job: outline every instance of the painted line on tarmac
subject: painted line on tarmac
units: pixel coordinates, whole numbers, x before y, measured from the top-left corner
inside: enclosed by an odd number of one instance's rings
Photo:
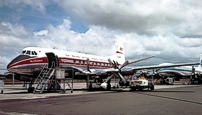
[[[48,96],[35,96],[31,97],[25,97],[21,99],[35,99],[42,98],[46,98]]]
[[[13,112],[6,112],[0,111],[0,114],[11,115],[39,115],[37,114],[31,114],[25,113]]]
[[[165,96],[159,95],[150,94],[146,93],[138,92],[138,94],[140,94],[154,97],[167,99],[172,100],[184,102],[189,103],[195,104],[202,105],[202,102],[200,102],[189,100],[183,99],[172,97]]]

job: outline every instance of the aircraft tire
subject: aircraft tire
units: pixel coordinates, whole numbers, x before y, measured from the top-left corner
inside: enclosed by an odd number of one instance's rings
[[[90,82],[89,89],[91,92],[93,90],[92,85]]]
[[[153,92],[154,88],[154,85],[151,85],[150,87],[150,91],[151,89]]]
[[[34,87],[29,87],[28,89],[28,93],[33,93],[35,89]]]
[[[118,89],[120,87],[119,82],[116,87]]]
[[[107,90],[110,91],[111,89],[111,84],[108,84],[107,86]]]

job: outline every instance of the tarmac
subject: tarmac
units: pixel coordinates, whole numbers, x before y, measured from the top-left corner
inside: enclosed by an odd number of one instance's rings
[[[11,99],[29,99],[44,98],[56,96],[67,95],[75,95],[84,94],[99,93],[112,92],[110,91],[90,91],[86,90],[86,83],[74,83],[73,88],[74,88],[72,94],[71,91],[66,85],[67,89],[65,93],[62,93],[61,91],[49,93],[43,92],[42,94],[36,93],[37,94],[29,93],[28,94],[26,87],[23,87],[23,84],[5,85],[5,86],[3,90],[3,94],[0,94],[0,100]],[[155,85],[155,89],[169,88],[184,87],[189,87],[193,85],[182,85],[176,84],[178,85]],[[131,89],[127,88],[122,88],[118,89],[112,89],[112,91],[128,91]],[[113,87],[113,84],[112,85]]]
[[[74,83],[74,89],[72,94],[70,90],[66,90],[66,93],[45,93],[39,94],[27,93],[26,88],[22,87],[22,84],[14,85],[5,85],[4,90],[4,94],[0,94],[0,114],[3,115],[51,115],[65,115],[69,114],[74,115],[89,115],[93,114],[104,115],[112,115],[116,114],[121,115],[128,115],[137,114],[141,115],[150,114],[160,115],[164,114],[169,115],[174,115],[178,114],[189,115],[191,114],[196,115],[200,115],[202,111],[202,97],[201,99],[202,91],[202,85],[180,85],[182,84],[174,85],[155,85],[155,90],[153,91],[143,90],[145,91],[131,91],[127,88],[109,91],[89,91],[85,89],[86,83]]]

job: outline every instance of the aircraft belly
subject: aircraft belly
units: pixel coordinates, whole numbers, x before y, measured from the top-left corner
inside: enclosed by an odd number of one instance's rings
[[[42,69],[44,65],[21,65],[23,66],[19,66],[8,69],[9,72],[17,74],[28,75],[38,75],[39,73]]]

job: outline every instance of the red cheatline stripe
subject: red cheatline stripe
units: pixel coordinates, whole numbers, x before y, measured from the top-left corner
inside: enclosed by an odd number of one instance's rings
[[[43,57],[39,58],[35,58],[25,59],[15,63],[9,66],[9,68],[11,68],[17,66],[23,66],[28,65],[41,64],[48,63],[48,61],[46,57]],[[64,62],[60,60],[64,59],[68,59],[72,61],[75,59],[67,58],[59,58],[60,64],[64,64],[65,66],[65,64],[76,65],[84,66],[87,64],[85,63],[80,63],[68,62]],[[107,66],[105,65],[106,63],[109,64],[106,62],[102,62],[94,61],[94,63],[97,63],[96,65],[93,64],[94,65],[90,64],[90,66],[100,67],[108,68],[112,67],[108,65]],[[84,60],[75,60],[78,61],[86,61]],[[98,63],[99,63],[99,65],[97,65]]]

